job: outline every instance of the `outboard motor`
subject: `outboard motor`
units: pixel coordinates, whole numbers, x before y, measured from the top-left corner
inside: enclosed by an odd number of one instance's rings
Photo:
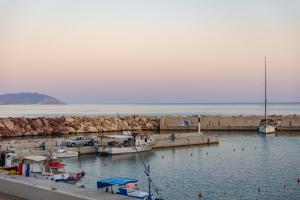
[[[0,156],[0,165],[1,167],[5,166],[5,162],[6,156],[5,152],[2,152]]]

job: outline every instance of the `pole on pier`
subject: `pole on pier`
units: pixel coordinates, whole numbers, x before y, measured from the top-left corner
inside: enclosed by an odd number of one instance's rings
[[[201,126],[200,121],[200,117],[198,117],[198,133],[201,133]]]

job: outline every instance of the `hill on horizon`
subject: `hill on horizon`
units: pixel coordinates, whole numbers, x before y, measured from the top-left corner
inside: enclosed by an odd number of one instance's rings
[[[44,94],[36,93],[24,92],[20,92],[22,93],[9,93],[1,95],[0,96],[0,105],[16,105],[35,104],[45,105],[54,104],[65,104],[64,102],[59,100],[55,98]]]

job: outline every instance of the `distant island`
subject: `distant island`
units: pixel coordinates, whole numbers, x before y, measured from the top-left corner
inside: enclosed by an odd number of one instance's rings
[[[31,93],[28,92],[24,93],[11,93],[0,95],[0,105],[16,105],[21,104],[19,105],[30,104],[38,104],[42,105],[56,104],[65,104],[64,102],[57,99],[53,97],[43,94],[35,93]]]

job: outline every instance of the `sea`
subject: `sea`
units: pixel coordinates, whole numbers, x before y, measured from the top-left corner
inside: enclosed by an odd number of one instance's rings
[[[158,149],[142,153],[141,155],[145,163],[150,166],[151,176],[157,186],[162,197],[166,200],[199,200],[199,192],[204,200],[251,200],[255,199],[276,200],[300,200],[300,184],[296,182],[300,175],[300,132],[284,133],[280,133],[277,135],[261,136],[254,132],[210,132],[204,134],[218,135],[220,139],[220,144]],[[113,177],[124,177],[135,178],[139,180],[141,190],[147,191],[147,180],[142,162],[136,154],[105,156],[97,155],[82,155],[78,158],[67,158],[62,161],[67,164],[67,169],[74,172],[83,170],[87,173],[85,178],[78,184],[90,188],[96,188],[96,184],[97,180]]]
[[[76,116],[80,115],[82,116],[111,115],[115,115],[118,113],[121,115],[129,115],[133,114],[144,115],[179,115],[183,116],[190,115],[264,115],[264,103],[217,103],[213,104],[205,103],[201,104],[78,104],[56,105],[0,105],[0,117],[39,117],[44,116],[48,117],[59,116]],[[267,109],[269,115],[287,115],[300,114],[300,103],[269,103]]]

